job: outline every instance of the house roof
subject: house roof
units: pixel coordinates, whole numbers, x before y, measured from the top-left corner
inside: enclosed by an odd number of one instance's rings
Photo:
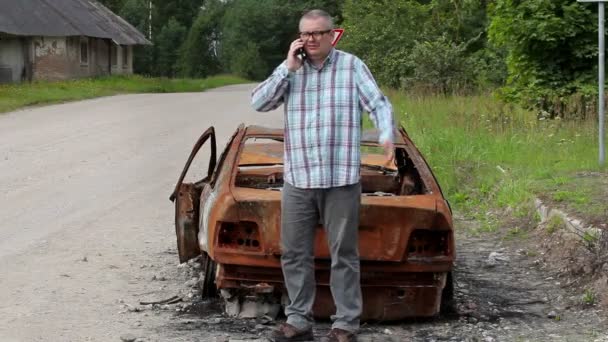
[[[141,32],[119,16],[112,12],[100,3],[94,0],[0,0],[0,33],[4,33],[22,36],[84,36],[111,39],[117,44],[124,45],[147,45],[151,44]]]

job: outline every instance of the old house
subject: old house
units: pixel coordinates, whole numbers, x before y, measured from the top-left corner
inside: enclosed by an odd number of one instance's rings
[[[0,0],[0,83],[6,83],[36,80],[56,80],[117,74],[131,74],[133,70],[133,46],[151,44],[141,32],[98,2],[93,0]]]

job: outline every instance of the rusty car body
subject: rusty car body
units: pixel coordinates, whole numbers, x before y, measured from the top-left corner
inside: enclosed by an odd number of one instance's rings
[[[241,125],[229,140],[221,155],[217,158],[214,127],[209,128],[196,143],[180,176],[171,198],[175,203],[175,222],[180,263],[201,255],[203,272],[202,293],[205,297],[213,296],[218,288],[235,316],[251,301],[264,308],[276,307],[263,312],[276,314],[276,308],[285,303],[286,298],[280,262],[280,234],[281,190],[283,182],[283,130]],[[452,293],[451,274],[455,254],[453,227],[451,211],[430,168],[404,129],[395,130],[395,160],[388,165],[377,142],[377,132],[367,131],[362,133],[361,196],[359,239],[363,301],[362,320],[399,320],[410,317],[427,317],[437,315]],[[314,313],[316,317],[330,317],[335,311],[329,287],[330,257],[323,227],[318,225],[315,243],[315,272],[317,287]],[[205,178],[192,184],[183,181],[197,152],[207,141],[210,145],[209,168]]]

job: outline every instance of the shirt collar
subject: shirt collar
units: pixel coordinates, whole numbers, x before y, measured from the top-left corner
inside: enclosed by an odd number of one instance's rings
[[[322,70],[326,65],[328,65],[332,64],[335,59],[336,54],[336,49],[332,47],[328,55],[323,62],[323,63],[320,68],[317,69],[311,61],[307,61],[309,65],[313,68],[318,70]]]
[[[325,61],[324,60],[324,65],[325,63],[329,64],[333,63],[333,61],[335,58],[336,53],[336,49],[334,48],[332,48]]]

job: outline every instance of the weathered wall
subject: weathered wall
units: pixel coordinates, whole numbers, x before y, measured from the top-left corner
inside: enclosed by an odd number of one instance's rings
[[[86,77],[103,76],[110,74],[110,46],[111,42],[108,40],[85,37],[34,37],[34,79],[45,80],[60,80]],[[88,45],[87,56],[86,60],[82,61],[81,50],[81,43],[86,42]]]
[[[124,72],[130,74],[134,73],[133,72],[133,46],[124,46],[123,49],[124,50],[125,48],[128,54],[128,61],[126,66],[124,66]]]
[[[132,46],[116,46],[110,40],[85,37],[34,37],[18,39],[0,39],[0,78],[5,74],[10,74],[11,82],[20,80],[22,76],[30,75],[26,72],[28,65],[26,59],[28,54],[32,56],[31,72],[33,80],[61,80],[86,77],[103,76],[111,74],[133,74],[133,51]],[[88,44],[87,57],[84,61],[81,54],[81,45],[84,41]],[[116,47],[116,55],[111,59],[111,46]],[[1,69],[6,63],[6,69]],[[9,73],[8,69],[9,64],[11,68]],[[23,44],[27,44],[24,50]]]
[[[33,56],[33,79],[38,80],[62,80],[70,77],[66,71],[68,67],[68,52],[67,37],[33,37],[33,47],[34,51]]]
[[[94,39],[86,37],[68,37],[67,40],[68,44],[67,55],[68,60],[67,65],[67,78],[80,78],[84,77],[95,76],[95,55],[92,48]],[[81,58],[81,42],[85,42],[88,43],[87,61],[82,63]]]
[[[91,38],[91,51],[95,61],[93,73],[98,76],[110,74],[110,44],[112,44],[110,40],[97,39]]]
[[[25,41],[17,37],[4,36],[0,35],[0,83],[5,83],[20,82],[25,75],[26,62],[24,52],[24,47]]]
[[[132,46],[118,46],[114,45],[113,51],[114,49],[115,57],[112,61],[112,74],[133,74],[133,68],[132,64],[133,58],[133,51]]]

